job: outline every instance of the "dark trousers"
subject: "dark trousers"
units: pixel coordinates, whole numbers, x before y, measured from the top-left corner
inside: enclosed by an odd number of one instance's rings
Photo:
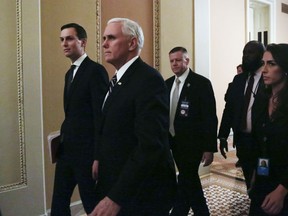
[[[57,161],[55,174],[53,195],[52,199],[51,216],[71,216],[70,205],[70,200],[73,193],[75,187],[78,185],[79,191],[83,206],[87,214],[92,212],[96,205],[95,181],[92,178],[92,165],[93,161],[91,157],[91,159],[76,157],[71,157],[63,156]]]
[[[255,142],[251,134],[241,133],[238,137],[236,144],[237,152],[236,152],[243,171],[244,176],[247,189],[251,188],[250,187],[253,171],[255,164]]]
[[[203,152],[197,152],[197,150],[193,151],[193,153],[186,155],[187,152],[183,152],[183,148],[182,150],[172,146],[173,155],[179,172],[178,179],[178,189],[175,202],[172,211],[170,215],[175,216],[187,216],[191,206],[195,216],[210,216],[209,210],[207,206],[198,172],[199,167],[202,157]]]
[[[169,212],[172,206],[171,201],[167,202],[167,200],[155,200],[155,202],[153,203],[147,203],[147,205],[143,205],[143,203],[140,205],[133,205],[133,207],[126,207],[128,206],[123,207],[117,216],[161,216],[169,216]]]
[[[150,178],[142,184],[137,192],[126,197],[123,197],[124,202],[119,205],[121,205],[121,209],[117,216],[169,216],[169,213],[172,207],[176,191],[176,185],[175,172],[163,174],[166,171],[162,172],[162,176],[154,177]],[[106,178],[105,180],[99,175],[98,184],[97,182],[96,192],[99,202],[107,195],[115,183],[116,182],[111,182]],[[99,169],[99,173],[102,171]]]

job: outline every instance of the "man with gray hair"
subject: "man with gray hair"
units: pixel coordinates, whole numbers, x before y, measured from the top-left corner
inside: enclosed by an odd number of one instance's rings
[[[107,215],[130,216],[168,216],[172,205],[173,198],[176,188],[176,179],[172,156],[169,149],[168,135],[169,121],[169,105],[168,92],[164,81],[159,72],[142,61],[139,56],[144,43],[144,37],[141,27],[134,21],[124,18],[115,18],[108,21],[103,36],[104,59],[115,67],[116,72],[110,82],[110,86],[103,105],[103,118],[99,140],[100,144],[96,146],[93,168],[94,175],[97,179],[96,192],[99,198],[99,203],[90,215],[95,216]]]

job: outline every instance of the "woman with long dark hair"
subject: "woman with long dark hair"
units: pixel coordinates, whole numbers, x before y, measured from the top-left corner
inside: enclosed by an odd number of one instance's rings
[[[267,47],[262,59],[263,64],[262,69],[262,74],[265,87],[259,97],[257,106],[258,112],[253,126],[254,132],[257,142],[257,151],[255,161],[255,173],[252,181],[253,185],[249,194],[251,199],[250,216],[275,215],[288,216],[288,127],[288,44],[269,44]],[[266,167],[261,166],[261,161],[265,161]]]

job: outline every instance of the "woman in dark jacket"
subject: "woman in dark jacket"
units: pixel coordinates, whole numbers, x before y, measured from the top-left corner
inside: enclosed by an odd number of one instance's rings
[[[275,215],[288,216],[288,127],[288,82],[287,78],[288,68],[288,44],[269,44],[262,58],[263,62],[262,75],[266,87],[259,96],[257,107],[257,114],[253,132],[257,140],[257,149],[255,161],[255,173],[252,181],[253,185],[249,194],[251,199],[250,216]],[[261,165],[265,161],[267,167]]]

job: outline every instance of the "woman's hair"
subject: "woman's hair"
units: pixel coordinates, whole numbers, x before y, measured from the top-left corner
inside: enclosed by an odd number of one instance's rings
[[[272,114],[272,119],[274,119],[280,117],[284,115],[287,115],[288,111],[288,84],[287,80],[288,66],[288,44],[282,44],[271,44],[267,45],[266,50],[266,51],[270,52],[273,58],[276,63],[282,70],[284,74],[285,84],[283,88],[278,92],[276,100],[276,105],[275,109]],[[269,85],[266,89],[266,93],[267,97],[270,97],[272,93],[271,87]]]
[[[288,44],[276,44],[272,43],[272,44],[267,45],[266,51],[269,51],[272,55],[275,61],[283,71],[287,74],[288,72]]]

